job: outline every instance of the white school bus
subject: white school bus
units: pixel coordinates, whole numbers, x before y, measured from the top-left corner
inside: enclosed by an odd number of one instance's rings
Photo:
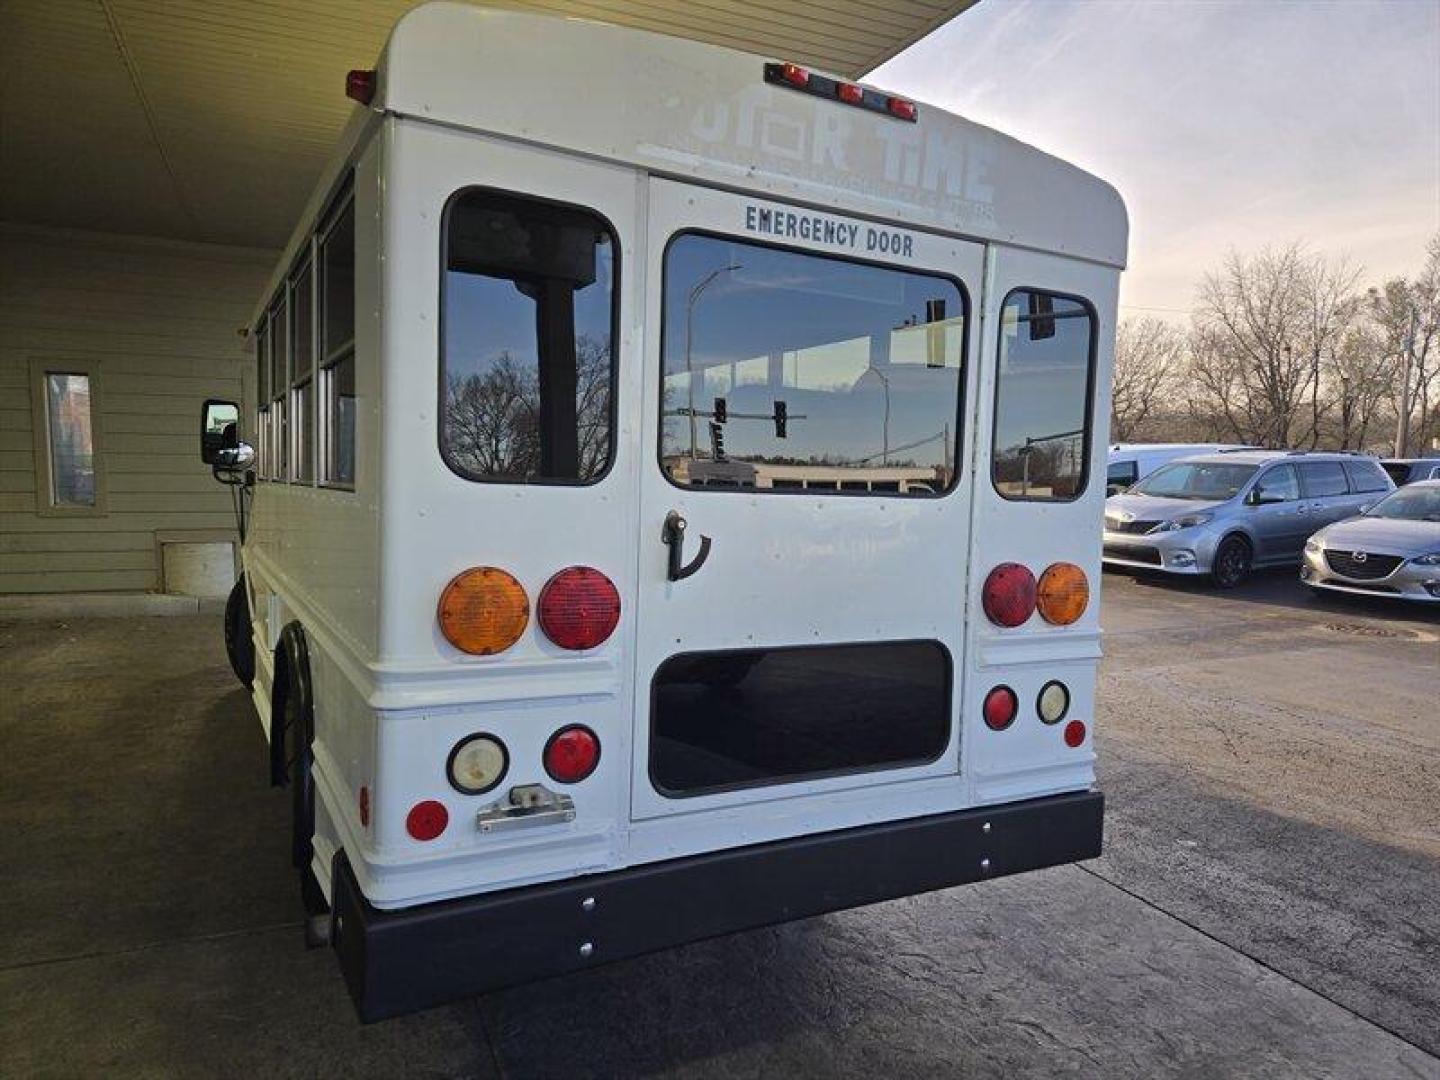
[[[1093,773],[1101,518],[1117,286],[1127,247],[1125,208],[1111,187],[1062,161],[952,114],[771,58],[576,20],[434,2],[399,21],[375,70],[350,75],[354,113],[249,326],[258,385],[255,404],[207,403],[202,452],[242,505],[244,572],[226,616],[228,648],[268,736],[272,779],[293,792],[292,850],[314,936],[329,940],[363,1020],[733,931],[1090,857],[1100,852],[1103,803]]]

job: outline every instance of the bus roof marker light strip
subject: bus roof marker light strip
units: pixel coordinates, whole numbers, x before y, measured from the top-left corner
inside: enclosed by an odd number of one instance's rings
[[[810,95],[828,99],[911,123],[918,122],[918,107],[915,102],[814,73],[799,65],[789,62],[764,64],[764,78],[767,83],[791,88]]]

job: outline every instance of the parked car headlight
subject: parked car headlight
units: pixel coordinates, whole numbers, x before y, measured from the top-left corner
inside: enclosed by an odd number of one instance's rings
[[[1165,522],[1152,531],[1159,533],[1181,530],[1205,524],[1211,521],[1214,516],[1212,512],[1198,512],[1187,514]]]
[[[1426,566],[1440,566],[1440,550],[1416,557],[1411,560],[1414,564]]]
[[[1323,545],[1317,536],[1312,536],[1306,541],[1304,550],[1309,553],[1320,553],[1323,549]]]

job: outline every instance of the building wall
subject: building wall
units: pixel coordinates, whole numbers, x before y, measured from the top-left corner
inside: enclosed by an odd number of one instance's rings
[[[0,225],[0,594],[148,590],[160,588],[159,540],[208,540],[234,533],[229,490],[216,483],[198,457],[198,416],[206,397],[238,399],[253,392],[253,372],[237,330],[246,323],[277,255],[261,250]],[[93,373],[96,468],[104,488],[104,505],[91,514],[50,513],[42,462],[37,462],[32,381],[39,365],[84,368]]]

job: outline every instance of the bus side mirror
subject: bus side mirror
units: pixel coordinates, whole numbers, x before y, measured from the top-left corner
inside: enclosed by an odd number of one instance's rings
[[[235,402],[217,399],[207,399],[202,409],[201,432],[201,458],[204,463],[212,466],[220,462],[222,451],[236,449],[239,445],[238,431],[239,409]]]

